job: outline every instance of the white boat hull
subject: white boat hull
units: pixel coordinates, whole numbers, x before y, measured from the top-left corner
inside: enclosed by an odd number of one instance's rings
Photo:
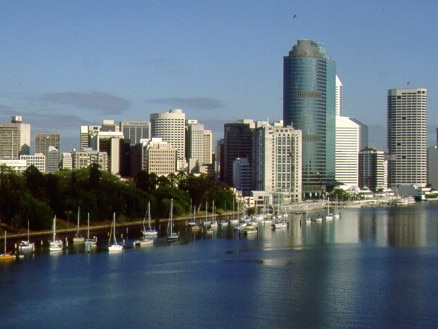
[[[134,246],[137,247],[146,246],[150,246],[154,244],[154,240],[152,239],[140,239],[142,240],[137,240],[134,242]]]
[[[114,245],[110,245],[108,248],[109,251],[112,252],[118,252],[123,250],[123,246],[118,244],[112,244]]]
[[[49,249],[51,251],[62,251],[63,247],[63,241],[61,240],[57,240],[50,242]]]

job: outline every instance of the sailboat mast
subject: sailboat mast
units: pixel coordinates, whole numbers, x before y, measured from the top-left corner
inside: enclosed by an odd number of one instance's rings
[[[54,216],[53,225],[53,241],[55,241],[56,235],[56,215]]]
[[[87,214],[87,239],[89,239],[89,211]]]
[[[79,230],[80,214],[80,207],[78,207],[77,220],[77,233],[79,236]]]
[[[151,222],[150,207],[150,200],[148,203],[148,227],[151,228]]]
[[[116,237],[115,221],[115,211],[113,214],[113,219],[114,233],[114,243],[117,244]]]
[[[171,200],[170,215],[169,214],[170,220],[170,235],[172,235],[173,231],[172,226],[173,210],[173,197]]]

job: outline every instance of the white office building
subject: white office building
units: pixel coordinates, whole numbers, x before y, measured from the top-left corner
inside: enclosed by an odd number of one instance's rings
[[[36,153],[33,155],[22,155],[20,156],[20,160],[25,160],[26,162],[26,167],[28,167],[32,165],[36,167],[41,173],[45,173],[46,171],[46,156],[42,153]]]
[[[281,121],[273,125],[267,123],[261,127],[257,127],[254,132],[253,156],[254,166],[254,174],[255,190],[262,191],[268,194],[274,193],[283,195],[283,201],[288,199],[294,202],[300,202],[302,198],[302,134],[301,130],[295,130],[292,126],[283,127],[283,122]]]
[[[389,179],[389,187],[395,191],[400,189],[400,185],[414,185],[418,187],[425,187],[427,183],[427,89],[421,88],[415,89],[392,89],[388,90],[388,104],[387,123],[388,127]]]
[[[144,140],[143,142],[142,169],[149,173],[154,173],[158,176],[166,176],[173,173],[177,172],[177,158],[178,150],[171,145],[170,143],[166,142],[161,138],[153,138],[150,140]]]
[[[151,134],[152,138],[161,138],[165,142],[169,143],[174,148],[178,149],[178,169],[182,169],[185,168],[185,150],[186,144],[185,139],[186,135],[185,126],[186,122],[185,113],[180,109],[172,109],[167,112],[150,114],[151,130]]]
[[[360,140],[361,132],[360,125],[355,122],[350,118],[341,116],[336,116],[336,155],[335,178],[337,182],[349,186],[357,187],[359,182],[359,154],[361,143],[361,138]]]

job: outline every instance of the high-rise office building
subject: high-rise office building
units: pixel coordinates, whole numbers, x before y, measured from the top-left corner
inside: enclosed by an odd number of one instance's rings
[[[336,99],[335,103],[336,111],[336,116],[340,116],[342,113],[342,105],[343,89],[343,85],[339,77],[336,74]]]
[[[270,194],[274,193],[278,195],[283,195],[282,200],[290,200],[293,202],[300,202],[302,197],[301,183],[301,179],[302,172],[301,168],[302,146],[302,132],[293,128],[290,126],[284,127],[282,122],[272,124],[267,124],[256,128],[254,132],[254,149],[253,160],[255,189]]]
[[[94,150],[90,148],[86,148],[80,151],[73,151],[71,155],[72,157],[72,165],[73,169],[87,168],[92,164],[96,164],[104,171],[108,171],[108,157],[106,152],[101,152]]]
[[[73,163],[72,154],[69,152],[63,152],[61,155],[61,161],[60,168],[63,169],[73,169]]]
[[[161,113],[154,113],[150,114],[151,130],[151,135],[153,139],[155,137],[160,138],[164,141],[170,143],[172,147],[178,149],[178,169],[183,169],[185,166],[185,125],[186,121],[185,114],[181,109],[172,109],[167,112]]]
[[[336,116],[336,182],[344,184],[344,185],[357,187],[358,185],[359,154],[360,146],[361,126],[348,117]]]
[[[121,161],[121,152],[123,140],[123,133],[119,131],[104,131],[100,130],[96,137],[97,147],[97,151],[102,152],[106,152],[108,161],[108,171],[115,175],[120,175]]]
[[[204,124],[199,124],[197,120],[187,120],[187,124],[186,147],[186,156],[187,160],[194,159],[197,161],[204,162],[205,149],[204,130]]]
[[[255,127],[254,121],[250,119],[243,119],[233,123],[226,123],[224,126],[223,159],[223,168],[221,165],[221,171],[223,171],[223,181],[227,183],[231,186],[233,186],[233,162],[238,158],[247,158],[250,166],[252,167],[252,159],[253,131]]]
[[[59,171],[60,159],[59,149],[53,146],[49,146],[47,152],[45,153],[46,155],[46,171],[47,173],[51,173]]]
[[[213,164],[213,134],[211,130],[204,130],[204,163],[209,164]]]
[[[42,153],[36,153],[32,155],[20,155],[20,160],[26,160],[27,167],[28,167],[32,165],[36,167],[41,173],[45,173],[46,171],[46,156]]]
[[[320,43],[310,40],[298,40],[298,42],[284,59],[283,64],[283,120],[285,126],[290,125],[302,131],[303,144],[302,149],[302,182],[303,194],[304,198],[321,196],[325,186],[334,184],[335,176],[335,124],[336,102],[336,65]]]
[[[49,146],[52,146],[59,150],[60,150],[61,145],[61,141],[60,134],[58,133],[36,133],[35,136],[35,153],[41,153],[45,154],[48,152]]]
[[[22,123],[22,116],[11,116],[11,123],[0,123],[0,158],[5,159],[18,160],[20,155],[26,155],[30,154],[30,136],[31,128],[30,124],[26,124]]]
[[[427,183],[427,89],[420,88],[416,89],[392,89],[388,90],[388,102],[387,123],[388,127],[389,179],[389,187],[394,190],[398,189],[400,185],[415,185],[418,187],[425,187]]]
[[[151,125],[149,121],[121,121],[120,124],[120,131],[122,131],[125,140],[129,140],[131,146],[140,143],[140,139],[151,139]]]
[[[80,131],[80,151],[87,149],[91,147],[93,150],[97,150],[97,146],[94,140],[101,127],[100,125],[93,125],[89,126],[81,126]]]
[[[162,140],[162,138],[153,138],[150,140],[146,140],[143,144],[142,170],[144,170],[149,173],[154,173],[158,176],[167,176],[176,172],[177,156],[178,150],[169,143]]]
[[[186,144],[186,158],[188,162],[189,172],[199,172],[199,166],[202,165],[212,164],[212,134],[210,130],[205,130],[204,125],[197,122],[197,120],[187,120],[186,129],[187,127]]]
[[[430,184],[434,189],[438,189],[438,127],[436,130],[436,140],[435,145],[429,147],[427,152],[428,156],[428,184]]]
[[[238,191],[244,195],[250,195],[251,190],[253,189],[252,180],[252,171],[247,158],[236,158],[233,163],[233,185]]]
[[[383,189],[387,188],[387,163],[384,152],[376,149],[367,147],[361,150],[359,154],[359,187],[362,189],[366,187],[372,191],[377,192],[379,188]]]

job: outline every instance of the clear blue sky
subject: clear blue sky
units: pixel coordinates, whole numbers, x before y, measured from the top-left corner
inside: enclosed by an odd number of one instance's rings
[[[344,85],[344,115],[354,117],[373,128],[371,144],[378,134],[385,136],[387,89],[405,87],[428,87],[429,111],[429,125],[438,127],[438,67],[436,59],[438,55],[438,1],[315,1],[271,0],[223,1],[219,0],[179,1],[152,0],[142,1],[74,1],[2,0],[0,4],[0,122],[9,122],[12,115],[22,115],[24,122],[32,124],[32,132],[60,132],[64,151],[78,146],[80,125],[100,124],[103,119],[126,120],[149,120],[150,113],[166,111],[171,108],[182,108],[188,119],[197,119],[213,132],[215,141],[223,136],[223,123],[245,118],[272,121],[282,119],[282,79],[283,59],[298,39],[311,39],[323,43],[331,57],[336,61],[337,71]]]

